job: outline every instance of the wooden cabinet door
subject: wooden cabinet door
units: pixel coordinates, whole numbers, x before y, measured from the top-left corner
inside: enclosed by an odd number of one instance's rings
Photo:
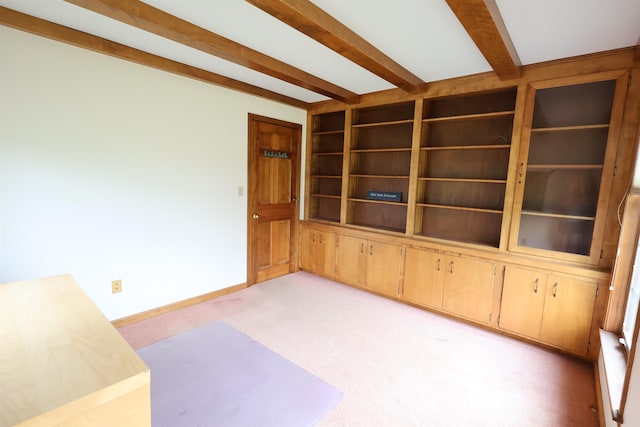
[[[440,309],[442,309],[442,304],[444,288],[445,257],[441,254],[430,251],[408,248],[405,257],[405,266],[403,298],[414,303]]]
[[[365,248],[367,245],[367,241],[362,239],[342,235],[337,237],[336,254],[336,280],[342,282],[356,286],[365,287],[366,269],[366,262],[367,258]]]
[[[541,272],[519,268],[512,266],[507,266],[505,271],[499,324],[499,328],[537,339],[539,339],[545,301],[547,281],[547,274]]]
[[[306,271],[315,272],[316,249],[315,240],[315,231],[309,228],[302,227],[300,231],[299,244],[299,259],[298,263],[300,268]]]
[[[335,254],[335,234],[328,232],[317,232],[316,243],[316,273],[330,278],[334,278]]]
[[[369,241],[367,248],[366,279],[366,287],[377,292],[392,296],[397,296],[399,292],[399,279],[400,265],[402,258],[402,247],[397,245]]]
[[[597,283],[561,276],[549,275],[547,287],[540,337],[542,341],[582,355],[586,354],[590,333],[597,288]]]
[[[491,316],[495,264],[485,261],[460,258],[446,257],[443,303],[443,309],[458,315],[481,323],[489,324]]]

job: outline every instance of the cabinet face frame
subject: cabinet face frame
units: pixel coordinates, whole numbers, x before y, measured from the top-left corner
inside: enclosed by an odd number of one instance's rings
[[[510,236],[508,249],[513,252],[533,255],[567,261],[598,265],[601,254],[609,194],[613,180],[613,175],[627,89],[629,75],[628,71],[615,71],[588,75],[584,76],[532,82],[528,84],[522,132],[520,140],[521,144],[518,162],[516,166],[515,191],[511,222],[512,226]],[[530,247],[519,245],[519,238],[529,153],[536,92],[538,90],[598,82],[608,80],[616,80],[602,172],[589,254],[583,255]]]

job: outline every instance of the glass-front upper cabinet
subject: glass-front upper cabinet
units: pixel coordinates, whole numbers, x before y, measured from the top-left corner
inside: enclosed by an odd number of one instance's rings
[[[600,256],[609,189],[611,185],[620,123],[627,83],[627,74],[600,76],[601,79],[570,84],[558,80],[531,85],[528,91],[522,138],[523,142],[518,165],[514,209],[514,219],[510,242],[510,250],[578,262],[597,263]]]

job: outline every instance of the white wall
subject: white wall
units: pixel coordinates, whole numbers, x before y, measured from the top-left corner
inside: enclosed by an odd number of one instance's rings
[[[630,383],[628,391],[627,400],[623,416],[624,420],[623,425],[631,427],[636,426],[640,426],[640,405],[638,404],[640,401],[640,351],[636,351]]]
[[[640,405],[637,404],[640,402],[640,352],[637,351],[634,359],[630,382],[624,414],[624,426],[640,426]],[[632,186],[634,188],[640,188],[640,160],[636,160],[634,176]],[[640,159],[640,147],[636,159]]]
[[[0,26],[0,282],[6,282],[70,272],[110,320],[245,282],[246,280],[246,213],[248,112],[304,124],[306,111],[120,60]],[[111,295],[111,279],[123,279],[123,293]]]

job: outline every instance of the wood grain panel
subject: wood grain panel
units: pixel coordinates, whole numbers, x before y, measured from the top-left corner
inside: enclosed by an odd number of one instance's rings
[[[409,301],[417,304],[439,309],[442,309],[442,305],[444,289],[444,278],[446,262],[444,255],[439,253],[411,248],[408,248],[405,257],[405,272],[403,292],[403,298]]]
[[[586,355],[597,289],[596,283],[557,275],[549,275],[548,279],[544,313],[540,336],[543,341],[582,355]]]
[[[0,356],[0,426],[24,425],[29,426],[59,425],[63,426],[92,425],[102,426],[119,425],[150,425],[149,369],[69,275],[0,285],[0,334],[3,338]],[[135,421],[140,424],[127,424]]]
[[[367,241],[357,238],[342,235],[337,239],[336,254],[336,276],[337,280],[354,286],[365,287],[366,271],[366,265],[367,259],[366,252]]]
[[[469,319],[482,323],[487,324],[491,321],[493,292],[494,264],[486,261],[458,258],[454,259],[450,257],[447,261],[445,276],[445,282],[443,302],[443,309]]]
[[[400,265],[402,258],[402,247],[379,242],[374,242],[370,241],[368,244],[368,251],[366,281],[366,287],[374,291],[391,296],[397,296],[399,292],[399,275]]]
[[[536,339],[539,339],[544,307],[547,283],[547,274],[540,271],[529,270],[507,265],[504,280],[499,324],[500,328]]]

